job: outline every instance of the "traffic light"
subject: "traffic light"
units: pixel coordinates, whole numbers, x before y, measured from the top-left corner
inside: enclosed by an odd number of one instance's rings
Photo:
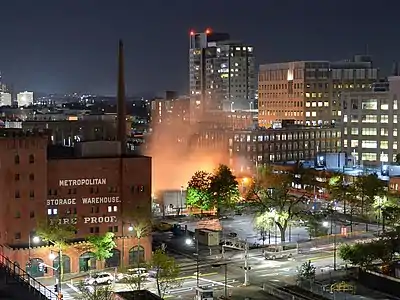
[[[39,272],[43,272],[44,270],[44,266],[41,262],[38,266],[38,268]]]
[[[48,271],[48,267],[46,266],[45,265],[43,269],[44,273],[46,273],[47,275]]]
[[[58,293],[58,284],[55,284],[54,287],[54,292],[57,293]]]

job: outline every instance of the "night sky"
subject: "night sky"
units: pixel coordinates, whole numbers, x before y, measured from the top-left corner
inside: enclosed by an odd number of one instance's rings
[[[116,56],[119,37],[125,40],[127,88],[129,94],[152,92],[160,94],[166,89],[177,90],[183,93],[187,92],[187,78],[188,34],[191,28],[202,31],[209,26],[215,31],[229,32],[234,39],[254,44],[258,63],[275,62],[302,59],[320,59],[333,60],[350,57],[355,54],[364,52],[368,48],[377,64],[386,71],[390,70],[393,60],[400,60],[400,29],[398,13],[400,6],[400,1],[392,0],[375,1],[365,0],[201,0],[3,0],[0,7],[1,14],[0,67],[5,82],[13,83],[15,90],[31,90],[45,92],[88,92],[111,95],[115,94]]]

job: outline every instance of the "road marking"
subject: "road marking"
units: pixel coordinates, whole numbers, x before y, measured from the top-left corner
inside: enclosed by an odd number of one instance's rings
[[[216,285],[223,286],[225,286],[225,284],[223,283],[211,280],[202,278],[199,278],[202,280],[207,282],[212,283]],[[230,288],[233,288],[233,286],[227,284],[226,286]]]
[[[189,275],[191,276],[186,276],[177,278],[177,280],[182,280],[196,278],[196,275]],[[200,273],[199,275],[200,279],[202,276],[209,276],[218,275],[218,272],[211,272],[213,273],[208,273],[204,274]]]
[[[71,284],[67,283],[66,284],[66,285],[77,293],[80,294],[82,294],[82,292],[77,288]]]

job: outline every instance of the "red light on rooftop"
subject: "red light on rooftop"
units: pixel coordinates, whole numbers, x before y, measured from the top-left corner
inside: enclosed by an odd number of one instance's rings
[[[190,33],[191,36],[194,36],[195,34],[194,30],[191,30]]]
[[[207,35],[211,34],[212,30],[209,28],[207,28],[205,32]]]

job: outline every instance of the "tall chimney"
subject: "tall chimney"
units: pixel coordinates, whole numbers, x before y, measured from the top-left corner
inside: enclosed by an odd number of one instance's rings
[[[125,154],[127,146],[126,143],[126,114],[125,91],[124,68],[124,59],[123,44],[122,40],[119,41],[118,64],[118,80],[117,103],[117,139],[121,144],[121,155]]]

